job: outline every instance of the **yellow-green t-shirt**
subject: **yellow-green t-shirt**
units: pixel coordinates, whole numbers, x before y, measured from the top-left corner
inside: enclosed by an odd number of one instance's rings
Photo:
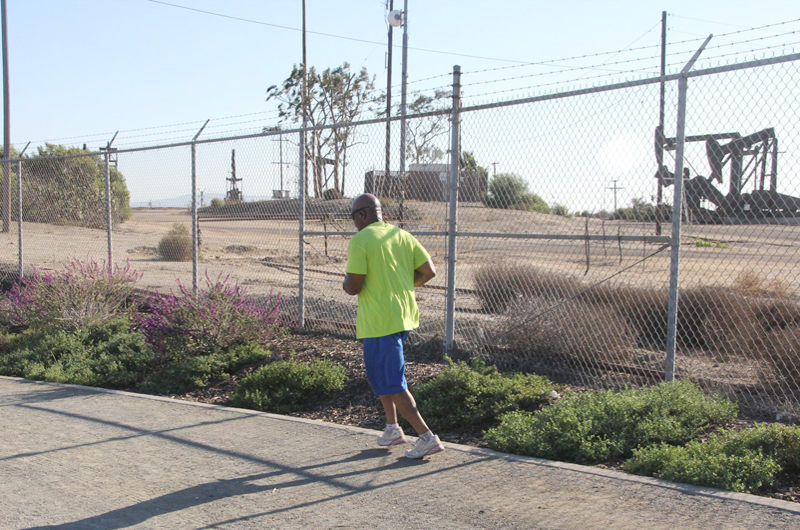
[[[359,231],[349,242],[346,273],[365,275],[361,290],[358,295],[358,309],[356,323],[357,339],[379,337],[417,328],[419,324],[419,313],[414,294],[414,271],[430,259],[429,253],[411,234],[393,225],[380,221],[371,224]]]

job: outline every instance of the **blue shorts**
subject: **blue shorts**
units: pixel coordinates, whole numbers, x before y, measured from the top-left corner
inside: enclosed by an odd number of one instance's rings
[[[375,394],[380,395],[394,394],[407,390],[407,384],[405,376],[405,367],[403,351],[403,344],[410,331],[403,331],[394,334],[381,337],[363,339],[364,362],[368,379]]]

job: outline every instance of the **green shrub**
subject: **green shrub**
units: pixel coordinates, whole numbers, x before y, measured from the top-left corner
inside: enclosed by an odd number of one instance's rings
[[[614,213],[614,219],[640,221],[656,221],[656,206],[642,198],[634,198],[631,203],[631,207],[625,208],[626,207],[620,208]]]
[[[0,375],[18,376],[55,382],[114,388],[131,388],[146,377],[157,365],[157,358],[140,333],[131,331],[129,321],[125,318],[119,318],[105,323],[73,331],[61,331],[46,333],[39,331],[27,331],[16,340],[15,348],[5,355],[0,356]]]
[[[594,392],[563,399],[535,413],[525,412],[513,412],[502,416],[500,426],[487,432],[485,437],[491,448],[501,451],[537,457],[583,463],[599,462],[629,457],[634,449],[655,443],[684,444],[714,425],[735,418],[737,411],[736,405],[725,398],[705,396],[692,382],[680,381],[640,390]]]
[[[504,173],[494,176],[489,184],[489,191],[482,196],[482,201],[486,206],[491,208],[514,209],[544,213],[550,213],[550,209],[545,201],[539,196],[530,192],[528,183],[518,175],[511,173]]]
[[[210,205],[213,208],[218,208],[224,206],[225,203],[224,200],[218,197],[214,197],[216,198],[212,198]]]
[[[228,378],[231,373],[245,366],[250,365],[269,358],[272,354],[257,343],[237,345],[211,354],[184,358],[175,364],[162,369],[149,377],[137,388],[142,391],[157,394],[182,394],[208,385],[211,381]]]
[[[101,156],[92,155],[78,147],[69,147],[47,143],[37,148],[37,153],[24,162],[25,196],[24,220],[30,222],[52,223],[58,225],[106,228],[105,174],[104,161]],[[116,227],[131,216],[130,197],[123,174],[113,166],[109,168],[111,194],[111,208],[112,226]],[[12,186],[16,194],[16,179],[12,179]]]
[[[800,428],[776,424],[770,425],[758,424],[753,428],[739,431],[723,430],[710,436],[707,441],[692,440],[684,448],[661,444],[634,450],[632,457],[624,463],[623,469],[629,472],[675,481],[742,492],[755,492],[766,487],[775,486],[779,472],[795,475],[800,471]]]
[[[625,463],[624,467],[626,471],[684,483],[707,486],[739,492],[753,492],[766,486],[773,486],[775,475],[781,469],[775,459],[763,454],[762,450],[726,450],[725,444],[714,438],[705,443],[691,441],[685,448],[662,444],[636,450],[633,457]]]
[[[480,426],[497,420],[502,413],[517,410],[535,410],[551,399],[551,393],[560,387],[551,383],[542,376],[518,373],[507,375],[499,373],[495,366],[486,366],[481,360],[473,359],[470,365],[460,362],[453,363],[435,378],[414,388],[415,399],[427,422],[433,430],[444,430],[469,426]]]
[[[281,413],[288,413],[298,411],[306,404],[320,399],[332,393],[343,389],[346,381],[346,368],[327,360],[315,360],[310,363],[304,363],[293,359],[283,360],[263,366],[242,380],[237,387],[231,400],[231,406]]]
[[[183,262],[192,260],[192,237],[188,228],[184,225],[176,223],[165,236],[163,236],[159,242],[157,247],[159,255],[166,261],[172,261]]]
[[[556,215],[566,217],[571,217],[572,215],[568,207],[564,205],[559,203],[555,203],[550,209],[550,213]]]

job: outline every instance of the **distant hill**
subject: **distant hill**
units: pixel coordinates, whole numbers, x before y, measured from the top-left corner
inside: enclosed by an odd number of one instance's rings
[[[181,196],[164,199],[157,199],[150,201],[131,202],[130,205],[133,208],[188,208],[191,204],[191,194],[187,194]],[[216,193],[204,193],[203,200],[205,206],[210,205],[211,200],[215,198],[225,199],[225,195]],[[245,195],[246,202],[251,202],[272,200],[271,197],[261,195],[251,196]],[[201,206],[199,196],[198,198],[198,208]]]

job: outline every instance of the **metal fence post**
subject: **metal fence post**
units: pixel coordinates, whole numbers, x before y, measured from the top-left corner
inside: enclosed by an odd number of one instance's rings
[[[449,213],[448,234],[446,308],[445,351],[447,355],[451,354],[454,346],[454,323],[456,272],[457,246],[456,232],[457,228],[457,211],[459,175],[459,141],[460,135],[459,120],[460,98],[460,77],[461,73],[459,65],[455,65],[453,71],[453,85],[451,117],[451,138],[449,178]]]
[[[197,187],[196,168],[196,143],[191,143],[191,191],[192,241],[192,285],[193,295],[197,296],[198,243],[197,204],[197,195],[196,191]]]
[[[111,193],[110,178],[109,157],[109,153],[107,149],[104,157],[105,181],[106,216],[106,223],[108,255],[108,262],[107,266],[109,274],[111,274],[113,270],[112,230],[111,209]]]
[[[666,350],[665,379],[668,383],[674,380],[675,372],[675,364],[679,285],[681,232],[683,193],[683,165],[685,138],[685,123],[688,80],[687,74],[710,40],[710,35],[683,69],[679,78],[677,119],[674,188],[672,219],[670,274]]]
[[[198,256],[199,258],[199,236],[197,206],[197,187],[196,164],[196,141],[211,119],[208,119],[193,138],[191,145],[191,194],[192,200],[191,204],[192,226],[192,285],[193,295],[197,296]]]
[[[299,134],[299,178],[298,191],[299,195],[298,202],[299,209],[298,213],[299,225],[299,255],[298,316],[298,329],[303,330],[305,326],[305,295],[304,291],[305,261],[305,245],[304,241],[305,225],[306,203],[306,176],[305,129],[308,123],[304,119],[302,128]]]
[[[17,206],[18,242],[18,271],[19,279],[22,280],[24,275],[23,268],[23,236],[22,213],[22,165],[21,160],[17,160]]]

